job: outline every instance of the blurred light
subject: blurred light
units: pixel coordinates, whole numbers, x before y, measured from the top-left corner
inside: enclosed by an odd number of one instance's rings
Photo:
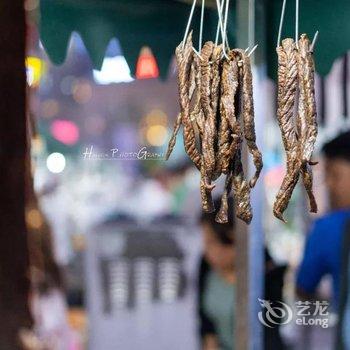
[[[53,173],[61,173],[65,168],[66,164],[66,160],[63,154],[57,152],[53,152],[55,153],[50,154],[47,158],[46,164],[49,171]]]
[[[100,71],[96,70],[93,70],[93,76],[95,81],[99,84],[108,84],[115,83],[130,82],[134,80],[131,76],[130,69],[126,61],[124,56],[117,56],[113,57],[105,57]]]
[[[57,115],[59,111],[59,105],[57,101],[53,99],[47,99],[41,103],[41,116],[45,118],[51,118]]]
[[[91,84],[87,81],[77,81],[73,86],[72,93],[73,91],[73,97],[74,99],[77,103],[82,104],[86,103],[91,99],[92,95],[92,89]]]
[[[36,209],[30,209],[26,214],[26,222],[29,228],[38,229],[43,225],[43,219],[41,213]]]
[[[266,187],[273,188],[278,188],[281,184],[282,183],[285,172],[285,167],[281,165],[274,167],[269,170],[266,172],[264,180]]]
[[[25,0],[24,5],[25,10],[27,11],[31,11],[35,10],[38,6],[39,4],[39,0]]]
[[[31,143],[32,151],[35,154],[40,154],[43,149],[43,142],[41,137],[40,136],[36,136],[32,139]]]
[[[147,47],[143,47],[141,50],[137,63],[136,68],[136,78],[139,79],[146,79],[155,78],[159,77],[159,71],[156,60],[152,53],[151,49]]]
[[[153,146],[159,146],[163,145],[166,140],[167,136],[167,128],[162,125],[153,125],[148,128],[146,132],[146,137],[149,144]]]
[[[152,109],[146,116],[146,123],[151,126],[152,125],[162,125],[166,126],[168,118],[165,112],[159,109]]]
[[[59,119],[52,122],[50,129],[51,133],[55,139],[67,145],[74,145],[79,139],[79,129],[77,125],[73,122],[68,120],[59,120]]]
[[[104,118],[99,115],[93,115],[85,118],[84,123],[84,127],[86,132],[90,135],[101,135],[105,129],[106,127],[106,123],[104,119]]]
[[[26,58],[26,60],[25,65],[26,63],[27,81],[28,85],[34,87],[38,86],[41,78],[45,72],[46,68],[45,62],[39,58],[37,57],[30,56]]]
[[[62,78],[62,79],[60,83],[60,89],[63,95],[71,95],[72,93],[73,86],[75,81],[76,80],[74,76],[69,75]]]

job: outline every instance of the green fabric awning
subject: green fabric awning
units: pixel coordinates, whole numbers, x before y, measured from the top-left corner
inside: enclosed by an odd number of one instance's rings
[[[125,57],[134,73],[135,67],[140,50],[144,46],[150,46],[157,60],[161,76],[166,76],[171,58],[174,53],[175,48],[182,39],[189,14],[191,6],[182,2],[171,0],[130,0],[126,1],[110,0],[41,0],[40,6],[41,16],[40,31],[42,43],[53,64],[62,64],[65,59],[70,38],[73,31],[79,33],[91,58],[94,68],[101,68],[106,49],[111,39],[115,37],[119,40]],[[217,26],[217,14],[215,8],[208,8],[205,15],[204,40],[209,39],[214,40]],[[230,43],[234,44],[234,21],[230,18],[229,31],[229,37]],[[200,10],[197,7],[194,18],[194,28],[199,28]],[[195,32],[195,39],[199,34]]]
[[[317,29],[319,31],[319,35],[315,50],[316,69],[320,75],[324,76],[328,74],[333,64],[334,60],[345,54],[350,48],[350,0],[338,0],[334,1],[328,0],[300,0],[299,29],[299,33],[307,33],[311,41]],[[268,68],[268,72],[270,77],[276,78],[277,72],[277,57],[275,51],[280,17],[283,0],[266,0],[266,17],[267,28],[266,32]],[[295,29],[295,1],[287,1],[283,32],[282,38],[289,37],[294,38]]]
[[[41,0],[41,21],[40,25],[41,39],[47,53],[53,63],[61,65],[64,61],[67,53],[67,49],[72,32],[79,32],[91,58],[94,68],[100,69],[108,45],[111,39],[115,37],[119,40],[125,57],[134,73],[137,59],[141,48],[146,45],[151,48],[157,60],[160,70],[161,76],[166,76],[169,64],[175,48],[182,38],[190,10],[190,4],[184,2],[172,0],[130,0],[126,1],[110,0]],[[315,52],[317,71],[322,75],[327,75],[334,61],[350,48],[350,0],[301,0],[300,5],[300,33],[306,32],[311,39],[317,29],[320,33]],[[283,0],[262,0],[257,2],[258,6],[265,6],[266,19],[257,23],[266,23],[265,35],[266,43],[266,53],[269,76],[275,78],[277,69],[275,48],[280,15]],[[215,7],[210,6],[206,11],[204,40],[215,38],[217,15]],[[283,37],[290,36],[294,37],[295,1],[287,1],[287,4]],[[232,47],[235,41],[235,20],[232,15],[229,22],[229,39]],[[194,28],[199,28],[200,11],[197,7],[194,19]],[[231,1],[231,8],[230,13],[235,14],[235,1]],[[199,35],[196,31],[195,38]]]

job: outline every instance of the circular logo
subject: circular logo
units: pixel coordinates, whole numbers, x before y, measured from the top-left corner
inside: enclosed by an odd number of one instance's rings
[[[291,321],[293,317],[293,313],[291,307],[281,301],[273,302],[267,300],[259,299],[260,304],[264,309],[258,313],[258,317],[260,322],[267,327],[273,328],[277,325],[282,325],[287,324]]]

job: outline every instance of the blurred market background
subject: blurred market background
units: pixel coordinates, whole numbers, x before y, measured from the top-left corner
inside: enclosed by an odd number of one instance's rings
[[[41,333],[59,330],[56,337],[62,337],[60,326],[66,322],[56,318],[49,300],[56,300],[57,315],[67,308],[67,331],[73,345],[59,349],[123,350],[146,349],[177,349],[190,350],[198,348],[196,309],[196,282],[199,258],[202,253],[202,242],[197,220],[200,210],[199,175],[187,158],[180,134],[170,161],[164,162],[164,155],[178,109],[176,72],[173,51],[182,38],[191,5],[189,1],[162,1],[26,0],[27,34],[26,68],[28,87],[28,118],[32,129],[31,152],[34,186],[39,205],[31,208],[26,215],[27,224],[34,230],[51,235],[53,256],[62,274],[64,294],[56,291],[46,300],[39,300],[38,313],[50,313],[49,327]],[[275,54],[274,46],[282,1],[267,1],[255,1],[256,33],[255,38],[260,47],[256,51],[254,68],[258,142],[264,151],[264,171],[253,200],[256,217],[250,229],[251,240],[250,253],[256,251],[256,256],[250,260],[258,274],[262,270],[263,242],[276,262],[289,265],[285,279],[284,296],[290,302],[294,297],[294,275],[301,258],[306,233],[311,221],[302,189],[298,187],[287,212],[288,224],[282,224],[271,215],[274,198],[284,175],[284,156],[276,116]],[[311,38],[318,29],[320,34],[316,50],[317,69],[316,90],[320,130],[315,158],[321,144],[349,125],[350,88],[348,41],[333,40],[337,32],[350,32],[349,22],[350,10],[343,0],[334,3],[319,0],[316,11],[314,1],[301,1],[300,31],[308,31]],[[248,1],[231,1],[229,24],[230,45],[248,46]],[[205,38],[211,38],[215,34],[217,17],[215,1],[207,1]],[[291,348],[312,335],[298,334],[296,330],[287,326],[281,330]],[[315,190],[322,214],[327,208],[321,174],[315,169]],[[293,10],[290,6],[284,35],[293,35]],[[146,151],[150,156],[146,159],[137,159],[131,154]],[[323,287],[325,298],[329,295],[329,286],[326,280]],[[199,13],[197,9],[193,26],[198,29]],[[244,38],[240,37],[239,28],[246,28]],[[113,152],[122,156],[117,159],[110,159]],[[344,16],[335,15],[342,7]],[[260,308],[257,299],[253,310]]]

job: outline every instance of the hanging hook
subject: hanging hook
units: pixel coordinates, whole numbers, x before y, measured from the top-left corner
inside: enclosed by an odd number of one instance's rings
[[[283,0],[283,2],[281,14],[279,26],[279,29],[277,43],[276,48],[278,48],[280,46],[281,36],[283,25],[285,13],[286,4],[286,0]]]
[[[317,30],[312,41],[310,48],[310,52],[313,52],[314,48],[318,38],[319,32],[318,30]]]
[[[189,18],[187,23],[185,32],[182,43],[182,49],[184,49],[185,43],[186,42],[189,31],[193,16],[195,7],[196,5],[196,0],[193,0],[193,2],[190,13]]]

